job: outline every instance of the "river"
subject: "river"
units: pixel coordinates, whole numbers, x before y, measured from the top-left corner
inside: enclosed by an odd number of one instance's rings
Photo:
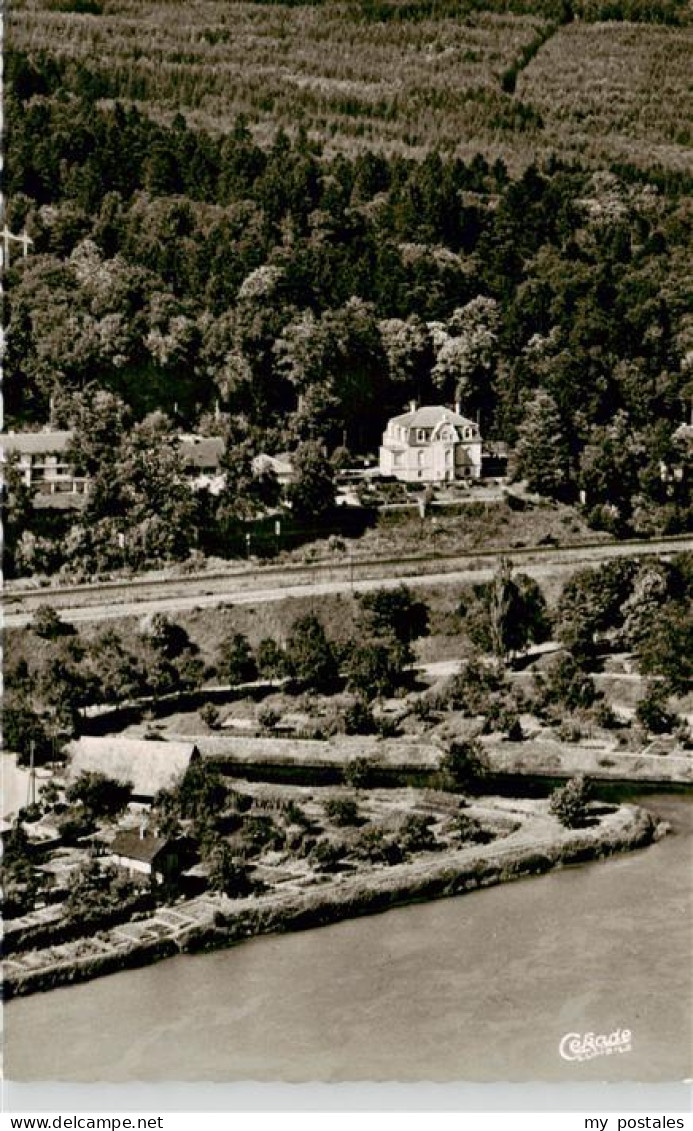
[[[434,903],[416,905],[307,932],[259,938],[229,950],[171,959],[150,967],[10,1002],[5,1011],[6,1071],[10,1080],[101,1081],[367,1080],[500,1081],[671,1081],[693,1076],[693,893],[692,889],[693,805],[690,797],[657,795],[638,799],[671,823],[673,833],[647,850]],[[609,1033],[618,1028],[632,1031],[632,1050],[583,1062],[563,1061],[557,1049],[565,1033]]]

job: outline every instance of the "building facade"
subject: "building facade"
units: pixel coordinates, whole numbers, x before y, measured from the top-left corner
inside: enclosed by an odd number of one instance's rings
[[[381,474],[407,482],[438,483],[480,478],[482,471],[482,440],[479,427],[474,421],[461,415],[459,411],[439,406],[411,407],[409,412],[389,419],[380,450],[379,465]]]
[[[67,458],[67,453],[72,437],[72,431],[8,432],[2,436],[0,445],[3,464],[10,458],[15,458],[23,483],[38,495],[46,496],[63,495],[79,496],[87,492],[89,482],[85,477],[77,476]]]
[[[79,505],[91,487],[89,477],[77,475],[67,456],[73,433],[68,430],[45,430],[37,432],[8,432],[0,437],[0,460],[5,465],[9,459],[15,459],[23,482],[34,492],[35,500],[46,505],[62,503],[66,505]],[[193,490],[205,489],[216,495],[224,488],[224,475],[221,468],[221,460],[224,450],[224,440],[219,437],[204,437],[193,434],[179,434],[177,441],[186,476]]]

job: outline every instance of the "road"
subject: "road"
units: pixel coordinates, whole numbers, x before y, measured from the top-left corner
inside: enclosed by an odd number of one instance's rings
[[[396,586],[404,581],[410,586],[462,585],[491,579],[501,554],[507,554],[522,571],[537,579],[570,573],[580,567],[623,556],[662,556],[693,549],[693,537],[682,538],[559,547],[516,548],[443,558],[414,558],[391,561],[357,561],[282,569],[275,568],[204,576],[176,577],[165,580],[132,579],[131,581],[6,593],[4,627],[13,628],[28,625],[38,604],[51,604],[66,621],[75,624],[149,615],[158,612],[174,613],[226,605],[254,605],[296,598],[316,598],[346,592],[356,593]]]

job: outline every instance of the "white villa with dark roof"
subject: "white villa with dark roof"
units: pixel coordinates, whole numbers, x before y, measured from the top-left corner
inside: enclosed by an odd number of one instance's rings
[[[479,426],[472,420],[461,415],[458,409],[453,410],[441,405],[417,408],[413,405],[409,412],[390,419],[380,449],[379,465],[381,474],[394,477],[403,481],[431,483],[480,478],[482,470],[482,442]]]

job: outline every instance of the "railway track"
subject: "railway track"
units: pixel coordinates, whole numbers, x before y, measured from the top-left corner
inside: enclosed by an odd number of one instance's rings
[[[457,554],[434,554],[362,559],[347,556],[338,561],[236,568],[204,574],[158,578],[134,578],[68,586],[48,586],[29,589],[9,588],[3,594],[4,626],[17,628],[27,623],[38,606],[48,604],[73,622],[108,619],[154,611],[179,610],[229,603],[250,603],[279,600],[294,596],[316,596],[350,590],[358,591],[405,582],[418,585],[463,582],[471,575],[481,581],[493,570],[501,556],[509,556],[517,566],[536,576],[626,556],[667,556],[693,548],[693,536],[687,535],[648,540],[641,539],[607,543],[595,541],[560,546],[510,547]]]

